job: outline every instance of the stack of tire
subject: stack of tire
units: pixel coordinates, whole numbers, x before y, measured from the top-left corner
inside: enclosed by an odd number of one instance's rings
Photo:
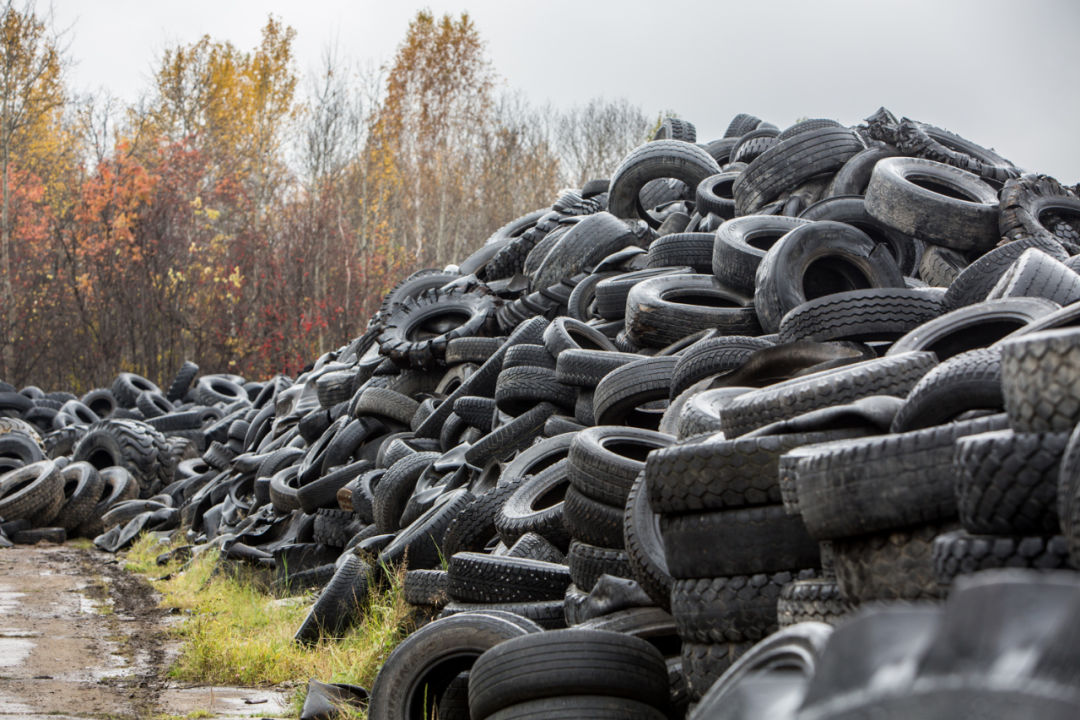
[[[830,718],[815,667],[835,625],[870,600],[942,601],[953,578],[1001,565],[1077,567],[1080,440],[1072,440],[1080,403],[1069,328],[1080,315],[1080,199],[1051,178],[1022,174],[993,152],[945,131],[879,111],[856,129],[810,119],[782,131],[749,115],[736,116],[725,138],[698,145],[692,124],[669,118],[654,140],[631,152],[614,172],[506,225],[460,265],[415,273],[390,290],[362,336],[319,358],[299,376],[249,384],[230,376],[198,376],[187,365],[164,397],[148,380],[125,375],[108,393],[119,408],[100,421],[66,422],[43,439],[54,464],[127,469],[140,498],[111,508],[96,544],[114,551],[142,532],[181,525],[195,552],[215,547],[225,560],[268,569],[280,593],[320,591],[295,640],[330,643],[365,615],[370,594],[401,574],[419,628],[389,656],[373,687],[370,717],[680,717],[700,698],[696,717],[786,716],[801,707]],[[781,666],[799,672],[770,680],[777,692],[719,703],[760,673]],[[855,644],[874,638],[873,623],[848,638]],[[859,649],[869,668],[888,664],[881,656]],[[903,658],[924,657],[923,649],[900,643]],[[1074,631],[1055,609],[1055,630]],[[1073,572],[1049,584],[1076,585]],[[1068,602],[1063,589],[1046,602]]]

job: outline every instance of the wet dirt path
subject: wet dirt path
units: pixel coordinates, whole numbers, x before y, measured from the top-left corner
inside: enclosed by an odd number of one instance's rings
[[[41,545],[0,550],[0,720],[85,718],[131,720],[208,711],[212,717],[285,717],[284,696],[269,691],[226,688],[177,687],[164,676],[176,648],[167,636],[168,612],[157,607],[158,597],[146,582],[124,571],[113,555],[68,546]]]

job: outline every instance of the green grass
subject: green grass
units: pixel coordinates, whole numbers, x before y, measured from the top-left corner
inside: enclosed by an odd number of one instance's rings
[[[162,596],[162,606],[179,610],[185,617],[172,632],[181,640],[181,650],[170,674],[177,681],[242,686],[296,685],[298,711],[308,679],[313,677],[325,682],[350,682],[370,688],[380,665],[410,629],[410,610],[402,595],[402,574],[392,578],[388,588],[372,595],[362,620],[341,638],[323,640],[313,647],[304,647],[291,640],[313,603],[312,593],[298,598],[280,599],[267,591],[261,575],[244,567],[224,571],[216,552],[208,551],[193,559],[185,569],[178,559],[159,567],[156,557],[171,548],[143,535],[125,556],[125,568],[145,576]]]

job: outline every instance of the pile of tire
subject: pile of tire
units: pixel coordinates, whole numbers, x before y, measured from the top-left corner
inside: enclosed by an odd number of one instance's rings
[[[415,273],[392,289],[360,338],[318,359],[300,376],[254,383],[184,370],[164,398],[136,382],[135,400],[112,388],[121,408],[104,420],[61,421],[42,438],[53,466],[126,467],[142,497],[96,544],[114,550],[144,530],[171,533],[166,509],[197,552],[213,547],[225,558],[265,567],[283,594],[321,589],[295,640],[328,643],[364,615],[371,592],[404,573],[404,596],[415,609],[416,629],[389,656],[371,691],[370,718],[691,718],[1010,717],[1036,710],[1061,718],[1080,712],[1074,643],[1080,623],[1080,322],[1080,197],[1050,177],[1023,173],[994,152],[946,131],[879,111],[857,128],[811,119],[782,130],[749,115],[736,116],[723,139],[698,145],[692,124],[671,118],[614,171],[501,228],[460,265]],[[143,452],[104,453],[101,434],[149,438]],[[41,423],[26,407],[7,412]]]

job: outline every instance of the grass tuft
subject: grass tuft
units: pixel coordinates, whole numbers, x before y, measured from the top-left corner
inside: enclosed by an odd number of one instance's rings
[[[294,598],[278,598],[266,589],[265,577],[249,566],[220,562],[217,551],[206,551],[186,563],[176,559],[160,567],[155,560],[160,554],[181,544],[166,545],[146,534],[127,551],[125,569],[144,575],[162,596],[161,606],[181,611],[185,618],[172,632],[182,641],[180,653],[169,674],[178,681],[243,686],[297,685],[297,710],[302,701],[307,679],[313,677],[325,682],[345,682],[370,687],[382,662],[411,629],[411,614],[402,592],[403,572],[393,577],[386,588],[371,594],[362,620],[340,638],[324,639],[312,647],[301,646],[291,639],[315,601],[313,592]]]

